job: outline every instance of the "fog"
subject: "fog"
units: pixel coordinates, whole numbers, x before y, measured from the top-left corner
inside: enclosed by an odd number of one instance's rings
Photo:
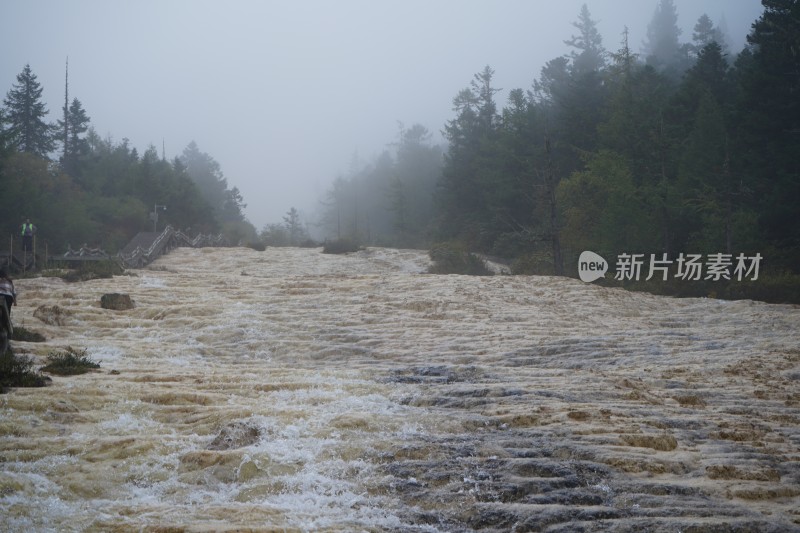
[[[656,0],[468,1],[273,1],[147,0],[108,2],[104,0],[3,0],[0,40],[0,88],[4,96],[28,63],[44,89],[50,122],[59,119],[64,99],[65,64],[69,57],[69,97],[80,100],[98,134],[119,141],[126,137],[140,152],[153,145],[169,159],[179,155],[192,140],[219,163],[230,187],[238,186],[247,204],[245,215],[258,228],[279,220],[291,206],[310,212],[335,176],[347,172],[355,157],[367,162],[398,138],[398,123],[425,125],[441,143],[440,129],[452,117],[451,100],[486,64],[495,69],[499,103],[504,101],[510,89],[529,87],[547,61],[570,51],[563,42],[571,37],[582,3],[586,3],[603,36],[605,49],[617,50],[624,26],[630,29],[630,46],[638,51],[657,4]],[[740,52],[751,25],[763,11],[758,0],[675,0],[684,41],[690,41],[694,24],[703,13],[727,30],[732,52]]]

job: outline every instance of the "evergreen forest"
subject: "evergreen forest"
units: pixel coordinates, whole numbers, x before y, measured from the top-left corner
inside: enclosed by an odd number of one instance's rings
[[[153,212],[175,227],[200,232],[224,232],[234,243],[261,240],[263,245],[298,244],[312,232],[326,239],[346,239],[362,244],[424,248],[445,242],[510,262],[514,273],[576,275],[579,253],[589,249],[612,261],[621,254],[731,254],[760,255],[762,277],[779,278],[800,293],[800,158],[800,3],[796,0],[762,0],[763,13],[753,23],[743,50],[732,50],[723,31],[705,14],[697,20],[690,35],[682,36],[674,0],[658,0],[641,49],[631,48],[627,28],[620,28],[619,41],[607,47],[586,4],[576,16],[573,34],[565,41],[571,52],[548,61],[529,88],[503,89],[495,86],[495,72],[489,65],[480,69],[452,99],[452,118],[441,126],[445,146],[433,144],[431,132],[421,125],[399,126],[397,140],[379,157],[367,164],[354,160],[350,173],[336,178],[320,203],[317,221],[304,221],[293,206],[280,224],[270,224],[259,232],[243,217],[244,200],[236,187],[230,187],[217,162],[193,143],[170,162],[153,145],[140,154],[128,144],[98,137],[79,99],[70,99],[67,83],[59,121],[48,123],[39,83],[30,66],[25,66],[0,107],[0,176],[3,230],[13,235],[27,216],[45,232],[53,253],[86,243],[116,252],[138,232],[154,228]]]
[[[388,151],[382,158],[334,184],[324,210],[326,224],[357,239],[424,247],[439,242],[455,242],[469,250],[510,260],[516,273],[577,275],[579,253],[590,249],[612,262],[623,252],[674,258],[681,253],[762,256],[761,270],[788,281],[800,266],[800,52],[800,3],[795,0],[763,0],[763,13],[752,25],[744,49],[732,51],[724,33],[706,14],[698,18],[688,41],[683,41],[673,0],[659,0],[640,52],[632,50],[625,27],[615,48],[607,49],[585,4],[573,24],[575,33],[565,42],[572,52],[549,60],[529,89],[511,89],[502,103],[494,82],[495,71],[487,65],[453,99],[453,117],[442,128],[447,145],[437,166],[437,148],[426,142],[424,127],[402,130],[394,158]]]
[[[184,149],[182,155],[169,162],[151,145],[141,154],[125,139],[119,142],[99,137],[91,126],[91,119],[78,98],[69,99],[69,85],[65,82],[65,95],[61,118],[54,123],[47,121],[48,110],[42,100],[43,89],[30,65],[25,65],[12,88],[8,91],[0,111],[0,206],[3,235],[13,235],[19,242],[20,224],[28,218],[37,228],[37,253],[59,254],[85,245],[115,253],[122,248],[139,232],[162,230],[167,223],[192,233],[224,234],[234,243],[255,235],[255,230],[243,216],[244,200],[236,187],[229,187],[218,163],[193,142]]]

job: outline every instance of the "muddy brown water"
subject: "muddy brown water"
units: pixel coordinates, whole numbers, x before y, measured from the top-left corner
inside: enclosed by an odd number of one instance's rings
[[[83,350],[102,367],[82,376],[58,377],[45,389],[16,389],[0,397],[0,531],[800,531],[800,311],[796,306],[700,299],[675,299],[602,288],[569,279],[504,276],[482,277],[428,275],[425,252],[374,248],[344,256],[325,255],[314,249],[207,249],[177,249],[147,268],[109,279],[67,284],[56,278],[19,280],[15,323],[46,335],[46,343],[14,343],[14,350],[43,364],[47,354],[69,346]],[[109,292],[129,293],[136,307],[127,311],[102,310],[99,298]],[[56,321],[33,317],[40,306],[58,306],[63,312]]]

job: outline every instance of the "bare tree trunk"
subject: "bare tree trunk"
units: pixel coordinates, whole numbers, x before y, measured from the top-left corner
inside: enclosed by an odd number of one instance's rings
[[[730,168],[730,154],[728,150],[728,142],[726,137],[725,149],[725,159],[723,167],[724,177],[724,181],[726,189],[726,205],[725,222],[726,244],[726,253],[732,254],[732,248],[733,230],[732,226],[733,204],[733,195],[731,183]]]
[[[663,128],[663,116],[660,121],[660,139],[661,143],[660,158],[661,170],[662,196],[660,209],[663,245],[663,251],[669,255],[670,250],[670,219],[668,207],[668,202],[669,182],[666,169],[666,151]]]
[[[562,251],[560,245],[557,220],[557,207],[555,193],[555,180],[549,136],[545,136],[545,148],[547,156],[547,164],[545,176],[545,180],[547,191],[547,197],[549,212],[549,221],[551,237],[553,258],[554,274],[560,276],[564,274]]]

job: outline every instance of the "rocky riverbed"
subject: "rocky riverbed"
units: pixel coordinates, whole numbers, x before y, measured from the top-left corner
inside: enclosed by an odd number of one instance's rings
[[[426,274],[426,252],[372,248],[353,254],[332,257],[314,249],[204,249],[177,249],[147,268],[109,279],[68,284],[54,277],[19,280],[15,323],[44,334],[46,343],[14,343],[14,350],[43,364],[47,354],[69,346],[82,349],[102,366],[98,371],[75,377],[57,377],[44,389],[16,389],[0,397],[0,530],[9,531],[762,531],[800,531],[800,310],[795,306],[702,299],[675,299],[603,288],[564,278],[508,276],[478,277]],[[103,309],[99,300],[106,293],[128,294],[135,304],[132,310]],[[33,316],[43,306],[62,310],[58,321]]]

